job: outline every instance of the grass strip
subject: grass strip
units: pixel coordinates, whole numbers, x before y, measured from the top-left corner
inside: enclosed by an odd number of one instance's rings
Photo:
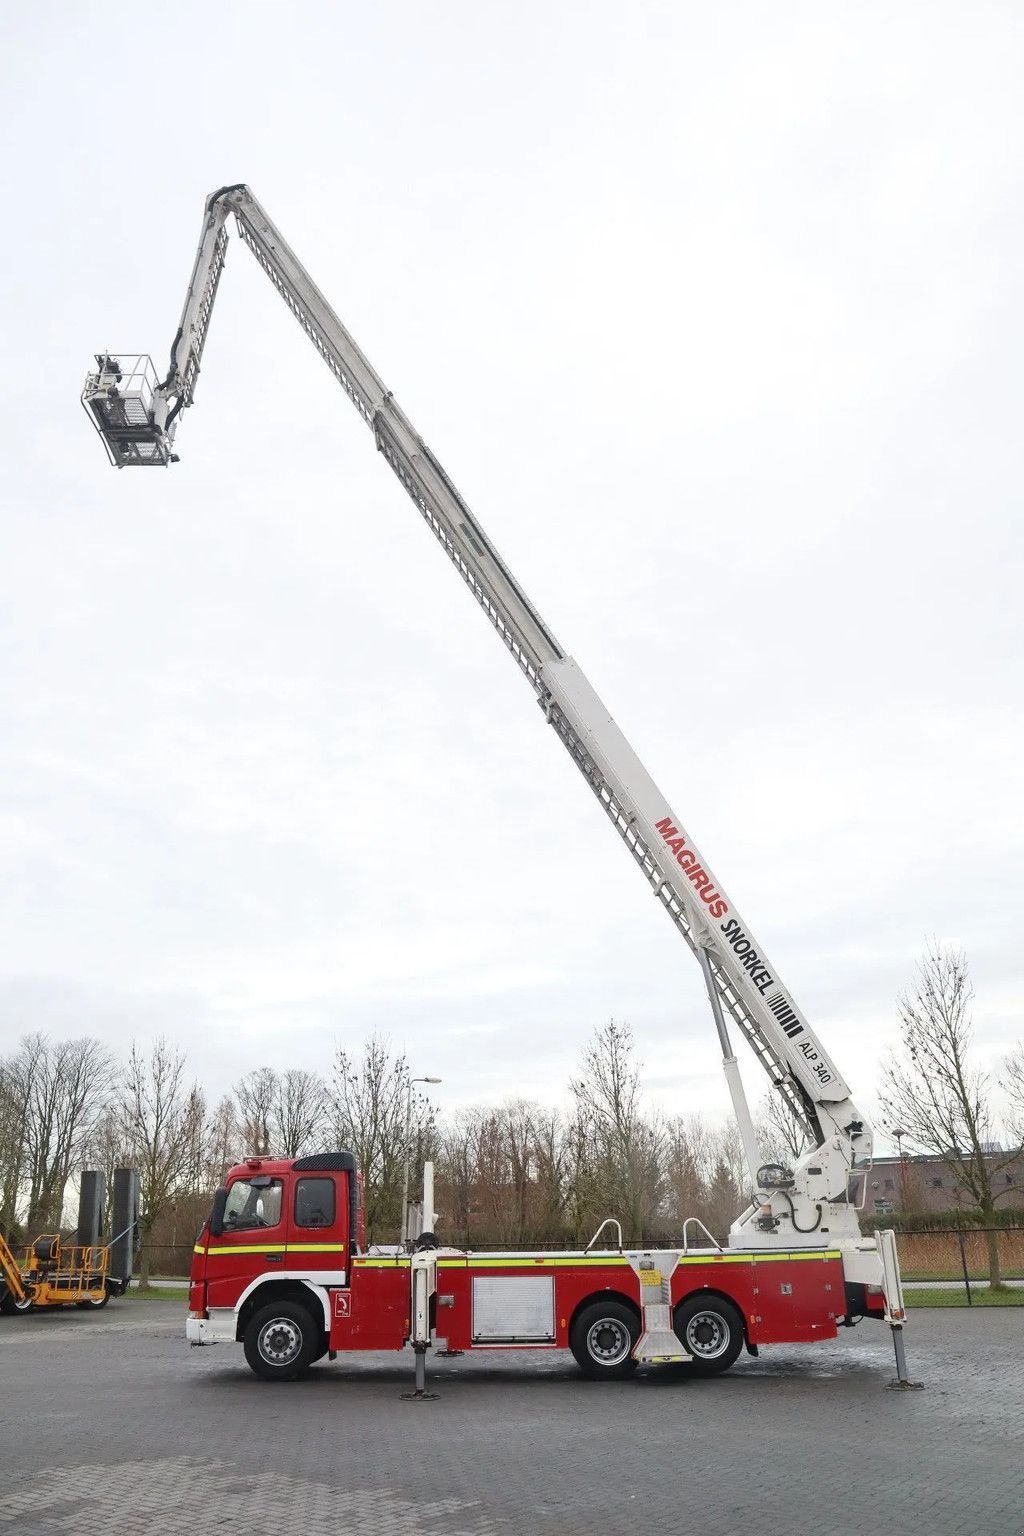
[[[952,1290],[927,1288],[905,1290],[904,1297],[908,1309],[928,1307],[968,1307],[966,1292],[961,1288]],[[971,1296],[973,1306],[996,1307],[1024,1306],[1024,1288],[1002,1288],[994,1291],[986,1284],[972,1286]]]
[[[924,1284],[948,1281],[963,1284],[962,1270],[926,1271],[907,1269],[902,1271],[903,1282],[914,1282]],[[969,1268],[968,1272],[972,1285],[976,1283],[980,1285],[988,1283],[988,1271],[980,1269],[976,1272]],[[1003,1279],[1008,1280],[1024,1280],[1024,1273],[1016,1268],[1003,1271]]]

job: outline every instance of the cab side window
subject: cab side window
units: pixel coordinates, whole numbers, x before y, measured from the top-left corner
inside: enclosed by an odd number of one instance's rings
[[[324,1228],[334,1225],[336,1210],[336,1188],[334,1179],[322,1177],[299,1178],[296,1184],[294,1215],[295,1226],[303,1228]]]
[[[280,1222],[282,1205],[282,1181],[265,1176],[235,1180],[230,1186],[224,1212],[224,1228],[226,1232],[254,1228],[274,1227]]]

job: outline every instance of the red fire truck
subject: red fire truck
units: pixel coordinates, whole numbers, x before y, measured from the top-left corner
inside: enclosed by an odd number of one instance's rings
[[[81,398],[114,466],[169,465],[182,412],[191,405],[226,253],[228,217],[373,434],[376,445],[525,677],[539,705],[655,896],[702,969],[749,1174],[749,1203],[732,1227],[728,1248],[690,1246],[686,1222],[676,1248],[646,1252],[616,1246],[571,1253],[474,1254],[437,1248],[428,1230],[412,1252],[365,1253],[360,1233],[357,1169],[344,1151],[288,1162],[253,1159],[232,1170],[196,1247],[187,1335],[195,1343],[242,1340],[252,1369],[266,1376],[292,1376],[326,1352],[415,1346],[420,1379],[424,1352],[436,1334],[455,1349],[570,1348],[588,1374],[620,1376],[642,1361],[683,1360],[698,1374],[724,1370],[744,1347],[834,1337],[838,1325],[866,1315],[884,1316],[892,1324],[900,1380],[905,1378],[902,1344],[903,1307],[893,1234],[862,1239],[855,1207],[872,1154],[872,1133],[841,1074],[711,868],[580,669],[535,609],[465,501],[247,186],[223,186],[207,200],[201,237],[166,376],[160,380],[149,356],[99,353]],[[805,1136],[807,1150],[789,1167],[763,1160],[729,1036],[729,1025],[739,1030]]]
[[[438,1247],[426,1232],[412,1253],[364,1250],[358,1172],[353,1154],[341,1151],[288,1160],[255,1157],[232,1169],[194,1248],[187,1334],[194,1344],[242,1342],[250,1368],[266,1379],[295,1377],[325,1355],[358,1350],[397,1351],[416,1341],[415,1306],[418,1285],[425,1296],[424,1344],[442,1337],[450,1350],[571,1349],[583,1372],[592,1378],[620,1379],[642,1363],[687,1362],[690,1375],[711,1375],[727,1370],[744,1348],[754,1355],[763,1343],[805,1343],[836,1336],[838,1325],[887,1310],[882,1288],[845,1280],[842,1250],[826,1246],[741,1252],[716,1246],[704,1233],[699,1249],[625,1250],[621,1244],[572,1252],[470,1252]],[[428,1166],[424,1210],[432,1198]]]

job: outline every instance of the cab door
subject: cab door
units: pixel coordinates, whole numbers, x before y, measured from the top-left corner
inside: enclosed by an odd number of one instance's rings
[[[250,1282],[286,1266],[286,1223],[284,1211],[284,1185],[282,1179],[271,1175],[254,1174],[233,1180],[228,1188],[223,1220],[223,1229],[218,1235],[208,1234],[206,1255],[207,1308],[233,1307]]]
[[[287,1265],[289,1272],[304,1272],[335,1284],[345,1283],[348,1279],[350,1226],[349,1211],[349,1171],[296,1171],[289,1183],[286,1197],[288,1206]]]

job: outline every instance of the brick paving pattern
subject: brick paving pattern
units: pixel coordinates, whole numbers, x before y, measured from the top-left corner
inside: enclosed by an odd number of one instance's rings
[[[379,1355],[318,1366],[306,1382],[270,1385],[251,1377],[237,1348],[187,1349],[176,1303],[125,1301],[100,1316],[76,1312],[0,1319],[0,1358],[5,1386],[0,1398],[0,1531],[16,1536],[194,1536],[231,1531],[253,1535],[500,1536],[747,1535],[767,1527],[790,1536],[1020,1536],[1024,1529],[1024,1309],[918,1312],[906,1334],[912,1374],[927,1390],[908,1395],[883,1390],[893,1371],[888,1329],[867,1322],[830,1345],[773,1349],[713,1381],[683,1381],[669,1372],[641,1374],[632,1382],[593,1384],[580,1379],[569,1356],[528,1353],[430,1361],[437,1403],[405,1403],[398,1396],[411,1385],[411,1358]]]

